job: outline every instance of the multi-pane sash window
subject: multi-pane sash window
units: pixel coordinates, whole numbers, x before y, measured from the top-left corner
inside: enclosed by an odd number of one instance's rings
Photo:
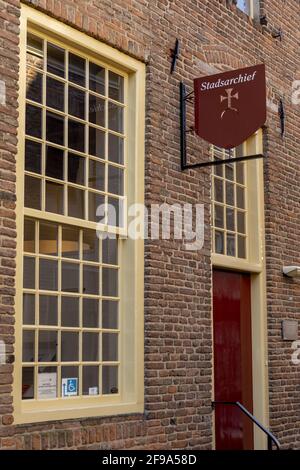
[[[212,180],[212,201],[213,211],[212,218],[214,251],[215,253],[243,259],[247,259],[247,197],[246,174],[246,166],[244,162],[239,162],[214,166]],[[224,150],[217,147],[213,147],[212,151],[214,160],[221,160],[229,158],[229,151]],[[243,146],[241,146],[231,152],[231,157],[242,156]]]
[[[249,16],[254,17],[258,16],[259,10],[259,0],[236,0],[237,7],[244,12]]]
[[[26,85],[26,110],[24,160],[23,280],[22,325],[22,400],[37,400],[83,396],[115,395],[120,393],[120,292],[119,238],[98,237],[96,232],[97,208],[110,206],[114,209],[101,212],[101,222],[105,225],[117,228],[123,226],[123,201],[125,197],[126,75],[35,33],[28,32],[27,38]]]
[[[115,209],[116,216],[104,222],[113,226],[123,225],[122,207],[123,209],[125,160],[124,156],[125,120],[126,107],[125,98],[125,77],[108,68],[34,34],[28,33],[27,38],[26,112],[25,175],[25,207],[89,221],[97,221],[96,209],[99,205],[108,204]]]

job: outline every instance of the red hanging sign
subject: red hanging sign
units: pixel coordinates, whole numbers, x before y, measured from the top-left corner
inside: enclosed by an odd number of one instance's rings
[[[226,72],[209,76],[194,79],[195,106],[195,131],[199,136],[212,144],[226,149],[233,148],[241,144],[266,122],[266,95],[265,64],[260,64],[255,66]]]

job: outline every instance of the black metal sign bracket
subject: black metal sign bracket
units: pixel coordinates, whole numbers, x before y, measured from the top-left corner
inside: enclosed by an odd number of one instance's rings
[[[227,163],[232,163],[256,159],[261,158],[265,158],[264,154],[258,154],[238,157],[221,160],[210,160],[205,162],[190,164],[187,163],[187,149],[186,142],[187,134],[193,132],[193,128],[187,129],[186,118],[186,102],[193,102],[193,92],[187,93],[185,84],[182,82],[180,82],[180,143],[181,165],[181,170],[184,171],[185,170],[218,165],[223,165]]]

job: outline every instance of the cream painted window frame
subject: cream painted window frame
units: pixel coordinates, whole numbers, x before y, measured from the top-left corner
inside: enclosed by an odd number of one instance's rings
[[[230,256],[223,254],[214,253],[214,245],[212,251],[212,265],[226,268],[239,269],[245,271],[261,272],[263,264],[263,250],[260,242],[261,236],[261,229],[262,223],[261,219],[263,216],[261,205],[261,200],[263,200],[261,193],[263,186],[263,177],[261,167],[262,162],[259,160],[251,160],[244,162],[245,167],[246,187],[246,238],[247,236],[246,248],[247,258],[245,259]],[[245,155],[252,155],[262,153],[262,130],[258,130],[255,134],[248,139],[243,145]]]
[[[15,357],[13,390],[14,420],[16,424],[66,419],[113,415],[136,412],[143,412],[144,407],[143,316],[144,297],[143,292],[144,262],[144,240],[133,240],[127,237],[126,223],[123,228],[114,230],[121,236],[120,263],[122,273],[119,284],[121,304],[120,328],[121,332],[119,353],[121,358],[120,381],[120,393],[115,395],[94,397],[74,397],[66,399],[40,400],[22,400],[21,394],[22,314],[22,277],[24,198],[24,156],[26,73],[26,40],[27,28],[45,34],[56,41],[60,40],[70,48],[81,52],[89,58],[99,60],[120,72],[128,75],[128,91],[127,134],[125,155],[129,155],[127,162],[127,171],[131,178],[126,195],[128,208],[133,203],[144,204],[144,150],[145,120],[145,64],[54,19],[25,5],[21,5],[20,62],[19,123],[19,134],[17,172],[17,254],[16,296]],[[96,224],[66,217],[65,223],[76,223],[84,228],[95,228]],[[39,219],[44,218],[40,210],[33,216]],[[53,220],[63,223],[63,218],[54,216]],[[110,227],[102,226],[100,229],[114,231]]]

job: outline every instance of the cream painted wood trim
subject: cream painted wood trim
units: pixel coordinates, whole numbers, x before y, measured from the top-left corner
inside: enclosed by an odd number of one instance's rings
[[[121,313],[120,328],[121,332],[120,351],[121,362],[120,383],[121,393],[114,396],[86,397],[74,397],[66,399],[43,400],[21,400],[22,290],[23,213],[39,218],[44,218],[40,212],[27,214],[31,211],[23,208],[24,181],[24,162],[25,106],[26,82],[25,78],[26,64],[26,36],[27,28],[40,32],[83,54],[107,65],[116,72],[128,74],[128,86],[127,153],[130,157],[127,162],[128,172],[132,178],[131,183],[128,187],[127,198],[128,205],[133,203],[144,204],[144,150],[145,128],[145,64],[66,25],[26,5],[21,5],[20,53],[19,132],[17,167],[17,251],[15,349],[15,361],[13,386],[14,418],[15,424],[64,419],[114,415],[127,413],[144,412],[144,323],[143,319],[144,299],[144,240],[132,240],[126,237],[126,230],[117,232],[122,236],[120,258],[122,274],[120,281]],[[92,228],[92,224],[86,223],[81,221],[79,225]],[[64,222],[60,219],[53,216],[53,221]],[[67,224],[70,219],[65,217],[63,221]]]

